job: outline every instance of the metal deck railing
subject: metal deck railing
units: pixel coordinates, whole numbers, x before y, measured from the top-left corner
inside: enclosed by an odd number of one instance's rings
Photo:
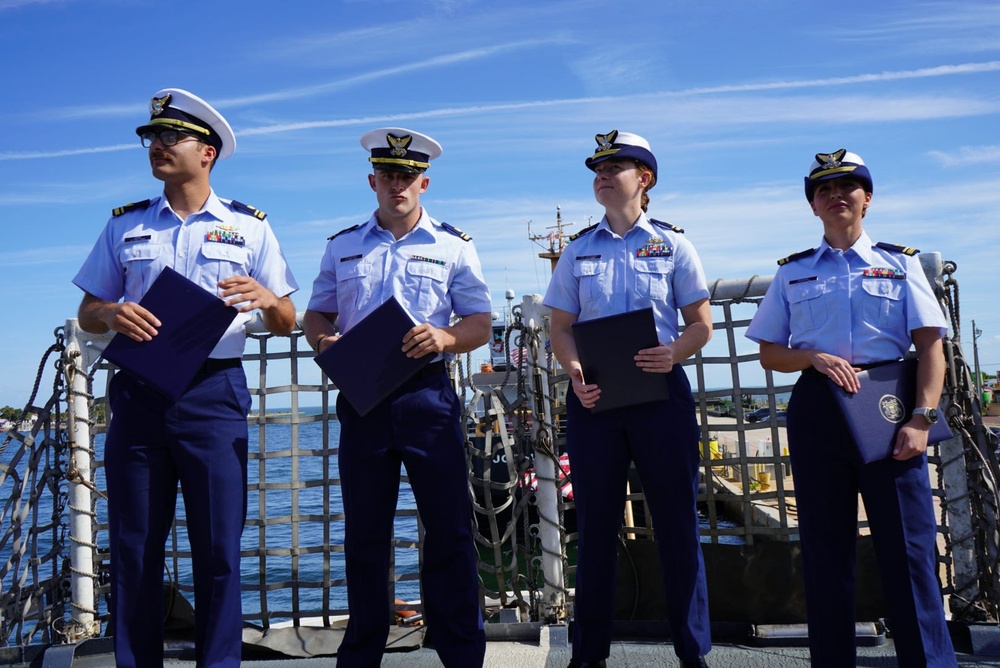
[[[102,633],[107,617],[107,532],[103,469],[103,436],[108,418],[107,387],[113,369],[98,356],[108,338],[86,335],[70,319],[47,352],[25,411],[40,416],[28,432],[9,431],[0,455],[0,645],[73,643]],[[485,609],[515,608],[517,622],[565,621],[571,609],[576,536],[562,436],[566,382],[546,350],[548,314],[536,295],[514,308],[507,336],[516,359],[505,373],[479,374],[466,355],[452,367],[456,386],[467,406],[470,495],[474,501]],[[300,330],[287,337],[268,336],[259,325],[251,330],[244,361],[254,400],[250,423],[249,514],[243,536],[244,620],[265,629],[289,624],[333,626],[347,613],[342,549],[343,521],[337,464],[339,426],[333,413],[336,390],[318,368]],[[768,568],[787,581],[797,535],[793,484],[780,420],[749,424],[744,417],[757,404],[777,410],[785,401],[794,378],[761,371],[755,346],[742,336],[771,277],[715,281],[711,295],[715,336],[707,348],[685,364],[695,392],[703,434],[703,542],[710,578],[736,566],[751,569],[757,557],[785,549]],[[943,593],[956,619],[996,620],[999,602],[997,462],[962,351],[955,265],[927,253],[922,257],[953,326],[946,347],[949,369],[945,392],[948,418],[956,436],[931,450],[932,482],[940,511],[939,557]],[[391,582],[401,609],[418,609],[421,526],[404,478],[394,536]],[[178,503],[177,520],[169,538],[165,578],[173,607],[165,613],[180,624],[192,591],[184,507]],[[656,529],[644,509],[642,490],[634,487],[628,498],[627,524],[622,533],[623,559],[637,573]],[[723,602],[712,609],[725,617],[746,617],[755,611]],[[35,397],[46,372],[54,373],[51,395],[40,405]]]

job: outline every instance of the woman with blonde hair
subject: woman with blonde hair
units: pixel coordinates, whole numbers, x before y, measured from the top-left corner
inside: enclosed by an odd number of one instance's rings
[[[552,311],[552,348],[562,367],[570,373],[572,388],[567,397],[567,441],[578,521],[578,558],[574,607],[572,668],[604,666],[610,651],[619,533],[622,526],[628,471],[633,461],[642,482],[648,510],[660,530],[658,544],[669,625],[676,653],[684,668],[703,666],[711,647],[707,589],[696,506],[699,478],[699,429],[689,382],[679,364],[702,348],[711,337],[712,324],[706,280],[696,250],[677,227],[647,217],[648,191],[657,181],[657,162],[646,139],[631,133],[613,131],[596,137],[599,148],[584,162],[594,173],[594,194],[606,213],[599,223],[576,234],[563,251],[543,301]],[[659,345],[636,352],[635,365],[644,372],[665,375],[670,398],[593,412],[601,403],[601,387],[585,379],[573,333],[573,323],[648,308],[652,308]],[[678,310],[686,326],[682,334],[678,332]]]

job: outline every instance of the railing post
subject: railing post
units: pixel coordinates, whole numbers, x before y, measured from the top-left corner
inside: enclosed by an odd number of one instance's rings
[[[559,516],[559,489],[557,471],[557,453],[535,452],[534,465],[537,482],[536,502],[539,518],[539,536],[542,553],[542,571],[545,582],[542,591],[547,620],[555,622],[565,617],[565,584],[563,566],[563,549]],[[552,447],[555,427],[544,352],[539,352],[538,337],[528,336],[526,348],[531,378],[531,388],[527,393],[529,407],[532,413],[533,439],[535,443],[547,442]],[[545,332],[545,309],[540,295],[523,296],[522,315],[527,332]]]
[[[82,345],[81,332],[76,319],[66,320],[66,344],[63,363],[69,393],[68,404],[68,432],[71,438],[68,477],[70,542],[72,622],[67,630],[66,640],[72,643],[100,635],[100,623],[96,619],[94,553],[94,521],[91,491],[88,485],[91,479],[91,448],[90,397],[88,392],[87,369],[93,361],[88,358],[88,349]]]

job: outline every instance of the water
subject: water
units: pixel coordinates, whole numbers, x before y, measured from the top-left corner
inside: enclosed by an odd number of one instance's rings
[[[326,597],[329,610],[345,610],[347,606],[344,559],[339,547],[343,545],[344,527],[342,519],[335,519],[344,512],[338,487],[332,483],[339,475],[336,456],[332,452],[339,442],[339,423],[332,419],[329,424],[328,451],[323,449],[323,422],[266,425],[262,448],[259,427],[251,425],[249,431],[248,494],[248,520],[241,539],[244,614],[252,616],[266,609],[272,621],[290,618],[292,609],[322,611]],[[410,601],[419,598],[417,549],[396,547],[395,552],[395,597]],[[403,543],[415,543],[417,539],[416,520],[412,512],[395,520],[394,538]],[[193,583],[190,558],[168,560],[169,577],[175,578],[186,590]],[[415,511],[416,505],[409,485],[402,481],[396,511]],[[265,603],[257,586],[262,572],[268,584],[287,583],[267,592]],[[186,534],[182,527],[177,532],[178,552],[190,552]],[[107,520],[107,504],[99,501],[97,520],[103,526]],[[95,482],[99,489],[106,489],[103,467],[95,470]],[[96,457],[103,458],[104,434],[95,437]],[[176,518],[183,521],[187,512],[179,494]],[[298,433],[298,456],[295,461],[291,456],[295,429]],[[106,530],[98,534],[98,545],[107,546]],[[302,409],[300,415],[319,415],[319,409]],[[282,519],[279,523],[263,523],[261,518]],[[322,483],[325,477],[330,481],[328,495]],[[297,593],[291,586],[293,579],[298,581]],[[290,554],[293,545],[298,546],[297,555]],[[193,601],[190,592],[184,594]]]
[[[339,422],[332,420],[328,422],[327,447],[324,451],[324,422],[265,425],[262,449],[261,429],[254,424],[249,428],[248,498],[248,521],[241,538],[244,614],[259,620],[264,613],[273,621],[290,618],[293,611],[347,610],[343,551],[343,508],[338,486],[332,482],[340,476],[334,451],[339,441]],[[409,601],[420,599],[417,549],[397,546],[394,551],[396,576],[395,597]],[[395,520],[394,537],[403,545],[417,542],[416,505],[409,485],[402,482],[396,509],[405,515]],[[177,579],[190,601],[192,578],[190,558],[169,559],[165,578]],[[107,504],[100,500],[96,505],[98,526],[97,545],[107,547]],[[266,601],[256,586],[263,572],[268,584],[287,583],[266,592]],[[177,548],[182,553],[190,550],[183,526],[177,532]],[[98,489],[106,489],[103,466],[93,472]],[[96,458],[103,459],[104,433],[95,437]],[[42,522],[51,511],[51,500],[46,496],[40,506]],[[185,506],[179,497],[177,519],[185,519]],[[300,410],[303,416],[321,414],[319,408]],[[292,457],[295,431],[298,435],[298,458]],[[48,534],[39,537],[39,552],[45,550]],[[738,536],[723,536],[721,542],[743,542]],[[9,544],[0,559],[5,562],[11,552]],[[282,522],[264,524],[264,517]],[[737,526],[720,519],[719,526]],[[290,554],[292,545],[298,546],[297,555]],[[702,528],[708,528],[707,518],[702,517]],[[298,589],[292,589],[291,581],[297,580]]]

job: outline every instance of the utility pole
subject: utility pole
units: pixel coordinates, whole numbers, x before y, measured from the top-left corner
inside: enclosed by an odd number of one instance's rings
[[[982,399],[982,379],[979,361],[977,339],[983,334],[982,330],[977,328],[974,319],[972,322],[973,335],[974,339],[973,342],[974,354],[975,376],[976,397],[980,402]]]

